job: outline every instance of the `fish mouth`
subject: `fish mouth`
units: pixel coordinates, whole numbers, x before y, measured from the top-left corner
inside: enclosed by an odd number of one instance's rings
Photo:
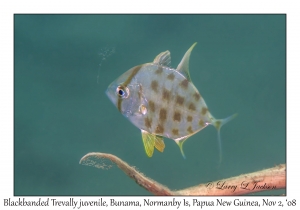
[[[112,94],[114,93],[112,93],[110,88],[107,88],[105,92],[105,93],[109,99],[113,104],[116,104],[117,102],[115,99],[114,95]]]
[[[109,99],[110,97],[110,95],[108,89],[106,89],[105,94],[106,94]]]
[[[109,92],[107,88],[105,91],[105,93],[109,98]]]

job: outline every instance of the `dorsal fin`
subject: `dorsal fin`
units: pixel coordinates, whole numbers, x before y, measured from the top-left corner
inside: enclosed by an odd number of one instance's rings
[[[156,56],[153,62],[153,63],[164,66],[169,66],[170,68],[171,58],[170,53],[168,50],[164,52],[162,52]]]
[[[187,51],[183,57],[181,61],[177,67],[177,71],[178,71],[183,75],[190,81],[191,81],[191,80],[189,72],[189,60],[191,52],[197,43],[196,41]]]

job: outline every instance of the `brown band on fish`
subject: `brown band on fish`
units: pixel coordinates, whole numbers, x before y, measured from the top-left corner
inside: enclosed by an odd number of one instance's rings
[[[199,122],[199,126],[204,127],[205,125],[203,120],[201,119]]]
[[[143,65],[141,65],[134,67],[134,69],[133,70],[127,79],[123,84],[125,86],[126,86],[131,82],[132,78],[136,75]]]
[[[193,118],[192,116],[187,116],[187,121],[190,122],[194,119]]]
[[[180,105],[183,105],[184,101],[184,97],[182,97],[179,95],[177,95],[176,98],[176,103]]]
[[[156,92],[157,94],[158,90],[158,82],[155,80],[154,79],[151,83],[151,86],[152,90]]]
[[[203,107],[201,111],[201,114],[204,115],[208,112],[208,108],[207,107]]]
[[[167,100],[165,101],[169,101],[171,93],[170,94],[170,90],[169,92],[168,90],[164,88],[163,90],[162,99]]]
[[[192,103],[191,102],[188,108],[193,111],[197,110],[196,109],[195,105]]]
[[[122,100],[119,96],[118,98],[117,107],[120,112],[121,112],[121,106]]]
[[[155,105],[153,101],[149,100],[149,105],[150,111],[155,112]]]
[[[172,81],[173,81],[175,77],[176,76],[172,73],[168,75],[167,78],[168,79]]]
[[[139,85],[139,87],[138,96],[141,101],[142,98],[142,94],[143,90],[141,85]]]
[[[196,92],[197,93],[193,93],[195,94],[193,95],[196,101],[199,101],[200,97],[200,94]]]
[[[182,88],[186,89],[188,86],[189,81],[186,79],[184,79],[180,84]]]
[[[158,68],[155,72],[156,74],[160,74],[164,71],[163,70],[161,66],[158,66]]]
[[[187,129],[187,130],[191,135],[193,132],[195,131],[193,131],[191,126],[190,125]]]
[[[179,130],[177,129],[172,129],[172,133],[174,136],[178,136],[179,134]]]
[[[127,79],[122,85],[122,86],[126,87],[131,81],[134,76],[136,75],[143,65],[141,65],[134,67],[134,69],[133,70]],[[119,97],[118,99],[117,106],[118,109],[121,113],[122,98]]]
[[[121,108],[122,98],[120,97],[118,97],[117,106],[118,109],[121,113]],[[121,87],[124,91],[125,88],[124,87],[120,85],[119,87]]]
[[[164,130],[164,128],[161,124],[157,124],[159,125],[156,127],[155,133],[159,134],[163,134]]]
[[[150,120],[147,116],[145,119],[145,126],[149,129],[150,129],[152,125],[152,121],[151,117]]]
[[[162,108],[160,111],[159,115],[159,119],[162,123],[163,122],[165,121],[167,117],[167,113],[166,109]]]
[[[176,110],[173,116],[173,120],[176,121],[180,122],[181,120],[181,113],[177,111]]]

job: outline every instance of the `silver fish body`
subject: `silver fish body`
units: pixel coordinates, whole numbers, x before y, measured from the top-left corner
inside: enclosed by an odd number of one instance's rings
[[[148,63],[133,67],[109,85],[106,93],[110,99],[116,106],[120,112],[142,131],[142,137],[146,153],[150,158],[155,148],[162,152],[165,146],[162,137],[166,137],[172,139],[179,145],[181,152],[184,157],[182,146],[186,139],[212,123],[217,129],[219,134],[221,126],[233,118],[234,116],[221,120],[217,120],[211,115],[203,98],[192,82],[189,75],[189,58],[192,50],[196,43],[189,49],[176,69],[168,67],[171,59],[169,51],[162,52],[156,57],[152,63]],[[220,135],[218,135],[220,144],[221,144]]]

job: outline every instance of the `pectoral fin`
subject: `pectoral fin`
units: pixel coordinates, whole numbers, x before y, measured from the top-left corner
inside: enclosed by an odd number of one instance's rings
[[[148,157],[152,157],[154,150],[154,146],[158,151],[163,152],[165,145],[162,137],[157,136],[154,134],[152,134],[144,130],[141,130],[142,134],[142,138],[144,145],[145,151]]]

